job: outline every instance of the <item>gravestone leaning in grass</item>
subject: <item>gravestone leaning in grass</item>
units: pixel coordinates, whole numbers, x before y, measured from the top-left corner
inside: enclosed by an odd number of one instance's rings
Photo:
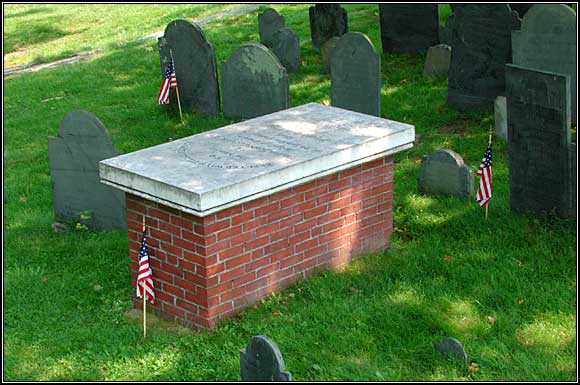
[[[221,82],[223,97],[223,113],[226,118],[238,118],[247,119],[286,109],[289,107],[289,85],[287,71],[274,54],[266,47],[259,43],[248,43],[235,49],[226,61],[222,62]]]
[[[291,381],[291,373],[286,371],[284,361],[280,351],[276,344],[270,338],[263,336],[254,336],[249,341],[246,349],[240,349],[240,363],[241,377],[242,381]]]
[[[425,61],[423,76],[429,78],[438,79],[442,79],[446,78],[448,74],[451,52],[451,46],[444,44],[438,44],[440,45],[433,46],[428,49]]]
[[[427,51],[428,48],[439,43],[439,10],[437,4],[379,4],[380,19],[381,39],[383,53],[421,53]]]
[[[315,6],[309,8],[309,16],[312,44],[314,48],[318,50],[328,39],[334,36],[341,36],[348,32],[348,16],[346,10],[338,4],[315,4]]]
[[[300,39],[298,35],[291,30],[285,27],[274,32],[272,40],[272,50],[282,64],[288,72],[293,72],[299,69],[300,65]]]
[[[359,32],[349,32],[341,37],[336,46],[331,53],[331,105],[350,110],[380,117],[381,68],[380,63],[380,56],[367,36]]]
[[[522,21],[521,30],[512,32],[513,63],[520,66],[568,75],[571,77],[571,121],[576,123],[577,105],[577,80],[576,76],[577,66],[577,20],[575,11],[568,6],[561,4],[536,4],[528,11]]]
[[[203,31],[197,24],[187,20],[174,20],[167,25],[163,37],[158,42],[161,66],[161,74],[164,74],[170,59],[170,49],[172,49],[181,105],[185,111],[200,112],[211,115],[217,115],[220,111],[220,101],[215,54],[212,46],[207,40]],[[176,91],[171,88],[170,93],[170,107],[177,105]]]
[[[425,194],[445,194],[465,199],[469,199],[473,191],[474,175],[472,169],[465,165],[461,156],[455,152],[449,149],[437,149],[422,158],[418,183],[418,192]]]
[[[286,27],[285,20],[284,16],[279,14],[277,11],[272,8],[268,8],[258,16],[258,22],[259,30],[260,42],[268,47],[273,47],[273,40],[275,32],[281,29]]]
[[[448,75],[448,89],[447,102],[449,106],[461,111],[471,110],[492,112],[495,98],[499,95],[505,95],[505,63],[511,63],[511,32],[520,28],[521,21],[518,17],[517,12],[512,12],[507,4],[467,4],[456,7],[447,22],[452,23],[450,47],[452,47],[450,65]]]
[[[554,209],[559,216],[571,218],[576,216],[576,201],[575,180],[576,176],[573,172],[572,159],[576,158],[571,145],[570,115],[570,76],[531,69],[514,65],[506,65],[506,87],[508,138],[509,144],[509,167],[510,207],[516,211],[548,212]]]
[[[102,160],[121,154],[114,148],[107,129],[93,113],[81,110],[69,112],[61,122],[57,137],[48,137],[48,152],[52,184],[54,213],[57,221],[74,221],[95,229],[106,230],[127,228],[125,208],[125,199],[123,193],[100,183],[98,163]]]

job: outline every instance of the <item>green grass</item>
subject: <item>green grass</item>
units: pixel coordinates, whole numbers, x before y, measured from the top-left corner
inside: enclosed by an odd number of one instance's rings
[[[46,138],[57,134],[60,121],[70,110],[85,109],[95,113],[108,129],[118,150],[129,152],[225,125],[231,120],[187,113],[182,125],[177,114],[155,104],[159,83],[159,61],[155,41],[106,50],[91,61],[5,78],[4,131],[4,379],[25,381],[118,380],[150,381],[239,380],[239,351],[253,335],[266,334],[278,344],[294,380],[300,380],[547,381],[576,379],[576,232],[573,225],[549,215],[535,217],[510,212],[506,144],[496,139],[494,149],[494,192],[487,222],[475,201],[418,194],[416,184],[422,155],[443,146],[462,154],[466,164],[475,169],[482,158],[492,114],[462,114],[446,107],[446,82],[422,79],[423,55],[382,55],[382,116],[415,125],[420,138],[413,148],[395,156],[394,233],[390,250],[355,260],[342,271],[328,271],[298,283],[207,332],[179,333],[162,328],[151,328],[144,342],[140,325],[129,322],[124,315],[132,306],[126,231],[54,233],[51,185]],[[322,71],[322,60],[311,48],[307,5],[276,5],[290,28],[300,34],[303,66],[290,76],[291,106],[330,100],[330,80]],[[258,40],[257,13],[212,23],[203,28],[221,63],[240,43]],[[431,344],[447,335],[460,339],[481,370],[472,374],[435,354]],[[381,52],[377,6],[347,4],[350,30],[366,33]],[[13,9],[4,22],[7,31],[19,17],[34,17],[42,25],[44,4]],[[159,6],[166,23],[176,6]],[[149,6],[131,5],[134,15]],[[115,46],[114,32],[102,30]],[[155,31],[158,26],[138,33],[138,37]],[[67,29],[53,22],[51,29]]]

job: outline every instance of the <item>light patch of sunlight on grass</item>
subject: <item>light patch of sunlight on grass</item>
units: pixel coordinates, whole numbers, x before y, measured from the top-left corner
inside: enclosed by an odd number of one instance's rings
[[[392,303],[397,304],[415,305],[419,306],[423,304],[423,299],[419,297],[414,288],[408,287],[402,287],[402,288],[395,290],[395,292],[391,294],[387,297]]]
[[[390,87],[383,87],[382,92],[381,90],[381,95],[385,96],[389,96],[394,94],[400,91],[400,87],[394,86]]]
[[[413,209],[417,211],[421,211],[429,209],[434,203],[434,201],[432,197],[420,195],[413,194],[409,194],[406,198],[406,204],[410,206]]]
[[[561,350],[575,339],[576,327],[576,321],[574,315],[562,315],[548,314],[537,319],[519,329],[516,333],[516,338],[522,345],[542,347],[551,351]]]
[[[454,301],[449,301],[446,310],[442,316],[454,327],[456,331],[464,333],[474,329],[481,321],[476,308],[469,302],[461,300]]]

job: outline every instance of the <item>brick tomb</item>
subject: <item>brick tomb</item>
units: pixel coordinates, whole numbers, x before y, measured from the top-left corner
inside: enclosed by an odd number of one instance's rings
[[[131,284],[135,285],[142,221],[145,217],[156,296],[155,304],[151,306],[157,314],[194,328],[212,328],[219,319],[238,313],[266,295],[318,270],[345,264],[354,256],[388,247],[392,228],[393,154],[411,147],[414,140],[414,126],[310,102],[305,105],[285,110],[102,161],[99,165],[101,182],[126,192]],[[140,300],[135,298],[135,306],[140,307]]]

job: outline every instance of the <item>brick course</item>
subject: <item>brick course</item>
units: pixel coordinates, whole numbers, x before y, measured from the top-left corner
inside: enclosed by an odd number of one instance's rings
[[[202,217],[198,217],[128,193],[126,195],[132,288],[136,285],[137,261],[142,230],[142,217],[146,218],[149,251],[156,294],[155,305],[149,305],[157,314],[197,329],[212,328],[218,320],[238,313],[273,291],[280,289],[318,270],[343,265],[355,256],[389,247],[392,227],[393,171],[392,156],[388,156],[263,197]],[[143,305],[136,297],[133,304],[138,308]]]

